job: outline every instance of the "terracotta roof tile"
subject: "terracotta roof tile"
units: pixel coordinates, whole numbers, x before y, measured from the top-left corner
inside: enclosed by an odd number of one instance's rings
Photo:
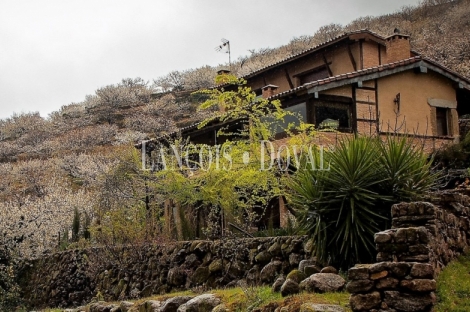
[[[416,56],[408,59],[402,60],[387,64],[376,66],[361,70],[359,70],[350,73],[342,74],[324,79],[311,82],[305,84],[296,88],[282,92],[271,97],[268,99],[275,99],[302,89],[308,89],[315,86],[320,85],[324,85],[336,81],[358,77],[366,74],[370,74],[376,72],[380,72],[391,69],[407,65],[421,61],[427,62],[442,69],[447,71],[454,76],[455,76],[466,81],[470,84],[470,80],[469,79],[458,74],[449,69],[433,60],[428,59],[421,56]]]

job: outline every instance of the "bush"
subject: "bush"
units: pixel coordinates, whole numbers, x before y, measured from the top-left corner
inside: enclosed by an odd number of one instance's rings
[[[411,141],[405,138],[400,139],[392,138],[382,141],[376,138],[362,137],[355,137],[340,142],[336,148],[327,152],[324,161],[329,164],[328,170],[300,169],[287,181],[290,192],[290,201],[294,207],[301,224],[306,228],[314,240],[314,254],[320,261],[333,263],[342,267],[347,267],[356,263],[371,261],[375,247],[373,239],[374,233],[387,228],[390,221],[390,204],[403,200],[417,199],[433,187],[437,177],[430,169],[431,164],[424,152],[413,146]]]
[[[0,248],[0,311],[12,311],[21,303],[20,289],[16,282],[16,276],[11,257],[10,253],[7,250]]]

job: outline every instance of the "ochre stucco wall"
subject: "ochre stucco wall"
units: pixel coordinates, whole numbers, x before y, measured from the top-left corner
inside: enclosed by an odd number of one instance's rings
[[[379,45],[375,42],[370,41],[366,41],[362,43],[363,51],[363,68],[368,68],[372,67],[380,65],[379,64]]]
[[[436,135],[435,114],[432,107],[428,104],[428,98],[434,98],[452,101],[456,101],[456,93],[450,80],[435,73],[428,71],[428,73],[415,73],[411,70],[382,78],[378,80],[378,100],[380,127],[380,131],[391,132],[397,130],[401,133],[413,133],[423,135]],[[451,112],[448,122],[452,124],[450,131],[450,135],[458,137],[458,124],[457,115]],[[398,93],[400,93],[400,110],[397,119],[394,111],[395,107],[394,100]]]

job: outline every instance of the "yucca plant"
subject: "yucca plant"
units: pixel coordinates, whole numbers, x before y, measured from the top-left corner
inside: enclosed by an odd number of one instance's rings
[[[329,170],[299,170],[288,180],[287,185],[291,191],[290,202],[296,210],[299,220],[309,232],[315,243],[314,255],[321,260],[345,267],[359,262],[369,262],[374,255],[374,233],[387,228],[390,222],[390,208],[392,203],[401,200],[415,198],[430,189],[435,181],[436,175],[430,171],[431,162],[422,151],[416,148],[407,140],[390,138],[383,142],[379,138],[361,137],[354,137],[340,142],[334,149],[327,152],[323,161],[329,163]]]
[[[440,177],[440,172],[433,170],[432,165],[433,161],[433,157],[428,157],[422,149],[416,146],[410,138],[406,137],[399,138],[390,136],[384,141],[379,144],[380,150],[380,161],[384,176],[388,178],[382,184],[382,193],[392,196],[394,202],[410,200],[415,200],[435,186]]]

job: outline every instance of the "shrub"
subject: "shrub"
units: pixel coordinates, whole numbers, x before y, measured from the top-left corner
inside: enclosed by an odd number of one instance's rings
[[[356,137],[339,142],[337,148],[327,151],[324,161],[329,164],[328,170],[299,169],[287,182],[290,193],[290,201],[296,210],[297,216],[314,240],[314,255],[324,262],[330,262],[343,267],[359,262],[370,262],[374,248],[373,236],[375,232],[386,229],[390,221],[390,207],[392,203],[402,200],[417,199],[433,187],[438,174],[431,173],[431,162],[423,152],[412,145],[411,140],[392,138],[382,141],[376,138],[362,137]]]

